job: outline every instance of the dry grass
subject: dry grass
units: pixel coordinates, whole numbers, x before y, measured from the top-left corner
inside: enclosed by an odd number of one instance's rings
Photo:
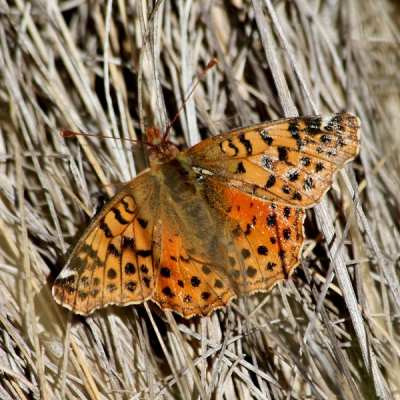
[[[399,398],[399,253],[400,231],[399,132],[400,120],[399,75],[399,9],[395,2],[355,1],[320,2],[296,0],[272,5],[267,1],[161,2],[152,10],[151,3],[114,1],[111,14],[103,2],[3,1],[0,7],[0,308],[0,398],[87,399],[197,398],[256,399],[338,398],[345,399]],[[310,211],[306,226],[308,240],[302,264],[289,282],[281,284],[270,293],[250,297],[248,306],[256,311],[245,316],[240,302],[207,318],[182,319],[176,316],[161,317],[148,307],[107,308],[87,318],[73,316],[52,301],[51,285],[89,219],[82,210],[95,210],[99,194],[116,190],[110,183],[127,182],[146,164],[144,147],[116,140],[64,139],[57,134],[63,129],[140,139],[144,128],[154,125],[165,128],[197,75],[213,55],[219,59],[219,65],[209,72],[181,113],[172,138],[185,146],[194,144],[209,135],[254,122],[286,116],[350,110],[362,119],[362,147],[360,157],[338,175],[334,186],[321,205]]]

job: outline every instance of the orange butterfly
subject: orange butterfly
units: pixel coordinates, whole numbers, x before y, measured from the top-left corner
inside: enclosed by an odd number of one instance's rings
[[[116,195],[91,222],[53,286],[53,296],[58,303],[78,314],[87,315],[99,308],[112,304],[122,305],[137,304],[150,299],[166,310],[172,310],[187,318],[197,315],[208,315],[212,310],[226,306],[237,295],[269,291],[279,280],[287,279],[298,264],[304,240],[303,224],[306,208],[314,206],[331,186],[334,172],[356,156],[359,150],[359,120],[350,113],[282,119],[241,128],[205,140],[182,153],[154,127],[148,130],[150,169],[137,176]]]

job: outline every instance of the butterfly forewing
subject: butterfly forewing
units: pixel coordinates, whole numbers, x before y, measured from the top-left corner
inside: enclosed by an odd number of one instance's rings
[[[330,115],[303,117],[279,120],[256,125],[232,131],[204,141],[188,150],[189,157],[193,160],[193,165],[201,171],[224,177],[239,189],[270,201],[290,206],[307,207],[314,205],[331,186],[333,173],[357,155],[359,146],[359,120],[348,112]]]
[[[158,251],[157,244],[156,216],[159,208],[159,196],[155,182],[149,174],[145,173],[128,183],[120,193],[112,199],[91,223],[78,243],[66,265],[55,282],[53,288],[53,295],[57,302],[79,314],[88,315],[98,308],[103,307],[108,304],[124,305],[142,302],[150,297],[154,290],[157,277],[154,266]]]

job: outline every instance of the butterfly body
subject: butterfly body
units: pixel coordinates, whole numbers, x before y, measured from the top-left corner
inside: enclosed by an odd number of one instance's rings
[[[182,153],[161,135],[157,128],[148,129],[150,169],[129,182],[103,209],[86,230],[53,287],[53,294],[57,302],[79,314],[88,315],[96,309],[111,304],[125,305],[141,303],[149,299],[153,300],[163,309],[172,310],[184,316],[207,315],[214,309],[226,306],[233,297],[240,295],[269,290],[277,281],[288,278],[298,263],[304,239],[303,224],[305,213],[304,209],[314,205],[331,185],[333,173],[357,154],[359,143],[357,118],[349,114],[342,113],[334,115],[296,118],[274,121],[239,129],[208,139]]]

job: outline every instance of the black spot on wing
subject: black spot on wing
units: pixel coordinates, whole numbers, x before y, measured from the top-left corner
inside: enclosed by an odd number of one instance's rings
[[[300,151],[302,151],[305,147],[307,143],[306,141],[302,140],[301,141],[300,139],[296,141],[297,149]]]
[[[273,167],[273,163],[271,158],[267,156],[263,156],[261,160],[261,166],[264,168],[268,169],[272,169]]]
[[[304,184],[303,187],[306,191],[309,190],[310,190],[315,187],[315,185],[313,181],[313,179],[312,177],[308,177],[304,180]]]
[[[136,290],[137,284],[137,283],[133,281],[129,281],[125,283],[125,287],[128,291],[133,292]]]
[[[209,275],[207,274],[211,273],[211,268],[206,265],[203,265],[202,267],[202,271],[205,275]]]
[[[124,236],[122,242],[122,248],[125,249],[130,249],[128,250],[134,251],[135,249],[135,239],[131,237]]]
[[[121,214],[120,210],[114,207],[110,210],[114,213],[116,219],[120,224],[125,225],[129,223]]]
[[[112,238],[113,236],[113,235],[107,224],[104,219],[103,217],[100,221],[99,225],[99,229],[101,229],[104,233],[104,235],[108,238]]]
[[[257,273],[257,270],[255,268],[250,266],[250,267],[247,268],[246,273],[249,278],[253,278]]]
[[[301,201],[302,200],[302,196],[298,191],[294,191],[293,196],[292,194],[292,199],[297,201]]]
[[[116,278],[117,276],[117,274],[114,268],[109,268],[107,272],[107,277],[112,280]]]
[[[265,186],[267,189],[273,187],[275,185],[276,181],[276,179],[274,175],[270,175]]]
[[[127,263],[124,268],[126,274],[129,275],[134,275],[136,273],[136,269],[134,265],[135,264],[129,263]]]
[[[137,220],[142,228],[145,229],[146,229],[147,225],[148,225],[148,221],[144,219],[140,218],[137,219]]]
[[[234,150],[234,156],[236,156],[239,152],[238,148],[232,143],[231,139],[229,139],[227,141],[228,143],[228,147],[233,150]],[[226,142],[222,142],[220,145],[220,148],[222,152],[226,152],[223,149],[223,144]]]
[[[214,283],[214,287],[218,289],[220,289],[224,286],[221,280],[217,279],[216,279]]]
[[[117,288],[118,287],[114,284],[110,284],[106,286],[106,288],[110,293],[114,292]]]
[[[87,276],[83,276],[80,281],[80,286],[81,284],[84,288],[85,287],[89,286],[90,282],[90,278]]]
[[[168,297],[171,298],[175,297],[175,295],[171,289],[171,288],[167,286],[162,289],[162,293]]]
[[[252,147],[251,142],[247,139],[246,139],[244,134],[242,134],[238,136],[239,140],[243,145],[245,148],[248,155],[251,155],[252,153]]]
[[[241,174],[246,173],[246,170],[244,166],[242,161],[239,161],[237,165],[237,169],[235,173],[237,174]]]
[[[116,256],[115,257],[119,258],[121,257],[121,253],[112,242],[108,245],[107,252],[110,255]]]
[[[151,279],[152,278],[144,277],[142,280],[143,284],[148,288],[150,287]]]
[[[280,146],[279,148],[278,146],[278,151],[279,159],[280,161],[287,162],[288,160],[288,152],[286,148]]]
[[[170,269],[166,267],[162,267],[160,271],[161,275],[162,276],[166,278],[170,278],[171,276],[171,271]]]
[[[320,142],[327,146],[331,145],[331,137],[327,135],[322,135],[320,138]]]
[[[325,169],[325,167],[323,163],[324,162],[318,161],[316,164],[316,166],[315,171],[318,172],[323,171],[321,170]]]
[[[150,271],[149,270],[147,266],[143,264],[144,265],[141,265],[140,269],[142,273],[146,274]]]
[[[272,227],[276,225],[277,219],[276,221],[276,216],[272,215],[268,215],[267,220],[267,225]]]
[[[295,121],[294,121],[289,124],[289,128],[288,129],[291,134],[292,138],[297,140],[298,139],[300,138],[299,131],[298,123]]]
[[[206,301],[211,295],[209,292],[202,292],[201,295],[201,299]]]
[[[190,281],[192,286],[194,287],[198,287],[199,286],[201,282],[199,278],[195,276],[193,276]]]
[[[285,240],[289,240],[291,237],[291,229],[287,228],[283,230],[283,236]]]
[[[241,251],[241,253],[243,257],[243,259],[245,259],[249,258],[251,254],[249,250],[245,248],[244,247]]]
[[[306,129],[308,134],[313,135],[321,133],[322,116],[316,116],[314,117],[309,117],[305,119]]]
[[[342,114],[335,114],[331,119],[328,124],[327,123],[324,127],[324,130],[329,132],[336,131],[337,131],[342,124]]]
[[[311,163],[311,159],[308,157],[302,157],[300,160],[300,161],[304,166],[308,167]]]
[[[138,250],[136,254],[138,254],[136,255],[144,258],[148,257],[152,254],[152,250]]]
[[[133,202],[134,203],[135,203],[135,199],[131,196],[125,196],[125,197],[121,199],[121,204],[123,205],[125,212],[129,213],[130,214],[134,214],[135,210],[131,209],[130,208],[130,203],[124,199],[127,198],[131,198]]]
[[[267,269],[271,271],[273,271],[276,266],[276,263],[270,262],[267,264]]]
[[[268,250],[266,246],[262,245],[260,245],[257,249],[258,254],[263,255],[268,255]]]
[[[287,175],[287,176],[289,180],[289,181],[293,182],[297,181],[299,177],[299,173],[296,171],[289,171]]]
[[[274,140],[272,136],[267,135],[267,130],[261,130],[260,133],[261,137],[265,143],[271,146]]]

